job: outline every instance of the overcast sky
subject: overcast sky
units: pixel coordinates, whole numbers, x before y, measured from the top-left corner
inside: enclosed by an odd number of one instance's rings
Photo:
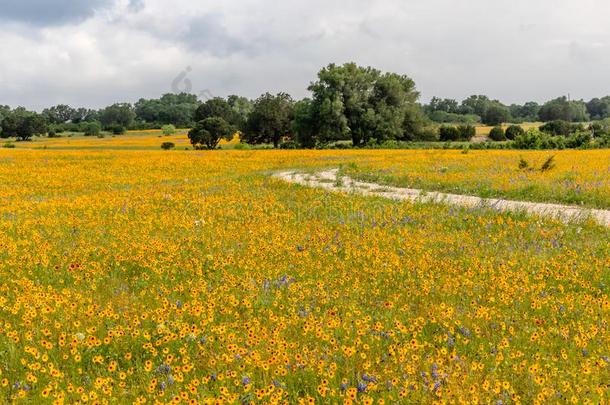
[[[298,98],[308,94],[306,89],[320,68],[331,62],[341,63],[350,61],[408,75],[414,79],[424,102],[434,95],[460,99],[472,94],[485,94],[506,102],[540,101],[568,93],[574,98],[587,98],[610,94],[610,2],[606,0],[360,0],[343,1],[323,0],[295,1],[291,0],[0,0],[0,104],[19,105],[37,109],[60,103],[76,106],[100,107],[118,101],[134,102],[141,97],[157,97],[166,92],[189,90],[203,96],[237,94],[254,97],[265,91],[286,91]]]

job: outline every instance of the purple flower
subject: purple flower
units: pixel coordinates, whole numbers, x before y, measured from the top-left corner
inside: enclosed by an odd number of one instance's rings
[[[368,384],[364,382],[359,382],[357,386],[357,391],[361,393],[366,391],[368,386]]]
[[[251,379],[248,377],[246,376],[242,378],[242,384],[245,385],[249,385],[251,383]]]

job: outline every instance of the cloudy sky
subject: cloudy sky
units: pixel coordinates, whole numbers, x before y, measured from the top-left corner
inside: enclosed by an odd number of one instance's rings
[[[265,91],[286,91],[296,97],[307,96],[307,86],[321,67],[331,62],[341,63],[351,61],[409,75],[415,79],[424,101],[435,95],[460,99],[468,95],[483,93],[506,102],[542,101],[568,92],[576,99],[610,94],[610,3],[606,0],[353,0],[283,0],[0,0],[0,104],[21,105],[36,109],[60,103],[78,106],[99,107],[118,101],[135,101],[141,97],[158,97],[163,93],[188,89],[203,96],[237,94],[254,97]]]

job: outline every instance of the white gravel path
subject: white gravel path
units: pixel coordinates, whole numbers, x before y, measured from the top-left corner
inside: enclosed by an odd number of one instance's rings
[[[547,217],[552,217],[567,222],[576,221],[590,218],[602,225],[610,227],[610,210],[590,209],[574,206],[545,203],[537,203],[490,198],[434,192],[427,192],[422,190],[394,187],[358,181],[345,176],[338,176],[338,169],[331,169],[313,174],[309,174],[292,171],[277,173],[273,176],[287,182],[312,187],[320,188],[336,192],[351,192],[369,196],[378,196],[396,200],[444,203],[467,207],[494,209],[500,211],[515,211]]]

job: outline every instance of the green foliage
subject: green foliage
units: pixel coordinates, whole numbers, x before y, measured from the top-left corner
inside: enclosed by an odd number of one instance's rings
[[[20,107],[11,111],[3,113],[3,119],[1,124],[2,132],[0,135],[3,138],[14,137],[22,141],[28,140],[35,135],[42,135],[48,132],[48,127],[46,119],[43,115],[34,112],[28,111],[24,108]]]
[[[444,126],[446,125],[439,127],[439,137],[440,141],[444,142],[449,141],[456,141],[460,140],[461,134],[459,130],[454,126]]]
[[[507,138],[505,134],[505,132],[502,126],[496,126],[491,129],[489,136],[489,138],[493,140],[494,141],[505,141]]]
[[[163,135],[168,136],[175,134],[176,130],[176,127],[172,124],[168,124],[170,125],[165,125],[161,128]]]
[[[555,121],[548,122],[540,127],[540,131],[554,135],[558,135],[567,136],[575,131],[575,129],[571,123],[567,121],[563,120],[553,120]]]
[[[470,125],[458,125],[457,128],[459,132],[459,135],[458,140],[461,141],[470,141],[476,134],[476,129],[474,126]]]
[[[122,135],[126,133],[126,129],[124,126],[117,124],[108,127],[108,130],[112,132],[115,135]]]
[[[125,128],[127,128],[133,123],[136,115],[130,103],[118,103],[107,107],[100,111],[99,116],[99,120],[103,126],[105,128],[115,133],[116,128],[122,127],[124,132]]]
[[[230,104],[224,99],[219,97],[216,97],[208,100],[199,106],[195,112],[194,117],[196,122],[204,121],[206,118],[218,117],[222,118],[226,123],[235,124],[236,116]]]
[[[435,111],[428,114],[428,117],[433,121],[439,123],[456,123],[475,124],[481,122],[481,117],[477,115],[473,114],[465,114],[449,113],[442,111]]]
[[[384,73],[370,67],[360,67],[353,63],[348,63],[341,66],[331,64],[319,72],[317,81],[308,88],[313,93],[308,120],[313,127],[308,130],[309,135],[314,134],[317,142],[322,144],[351,139],[354,146],[366,145],[373,138],[377,143],[389,139],[409,140],[418,138],[425,125],[425,116],[416,102],[419,96],[413,81],[406,76],[393,73]]]
[[[7,142],[3,144],[3,148],[15,148],[15,144],[11,142]]]
[[[253,109],[248,118],[241,139],[250,144],[273,143],[275,148],[279,147],[280,141],[284,138],[289,137],[292,122],[294,103],[291,97],[285,93],[278,93],[276,96],[266,93],[257,99],[254,103]]]
[[[221,139],[231,140],[230,139],[234,132],[232,126],[221,117],[216,116],[214,117],[210,117],[198,122],[188,134],[191,144],[197,149],[207,149],[209,150],[216,149]]]
[[[175,94],[169,93],[162,96],[158,99],[140,99],[134,106],[134,110],[136,114],[136,118],[139,122],[152,124],[152,128],[170,124],[179,127],[187,127],[192,126],[195,112],[200,104],[196,95],[185,93]]]
[[[172,142],[163,142],[161,145],[161,149],[166,150],[170,150],[175,148],[175,144]]]
[[[517,125],[511,125],[506,129],[505,134],[506,139],[510,140],[514,140],[517,136],[524,135],[525,131],[521,126]]]
[[[82,128],[85,136],[96,136],[100,135],[101,131],[101,125],[98,121],[95,121],[91,122],[87,122],[83,124]]]
[[[565,149],[565,137],[552,136],[537,129],[531,129],[524,134],[517,136],[512,145],[517,149]]]
[[[552,121],[561,120],[571,122],[581,122],[589,120],[589,115],[587,112],[587,105],[582,101],[569,101],[565,96],[557,98],[546,103],[540,108],[539,115],[540,120],[547,122],[548,121]]]
[[[487,125],[495,126],[509,121],[509,111],[507,107],[498,102],[491,102],[488,106],[482,116],[482,121]]]

